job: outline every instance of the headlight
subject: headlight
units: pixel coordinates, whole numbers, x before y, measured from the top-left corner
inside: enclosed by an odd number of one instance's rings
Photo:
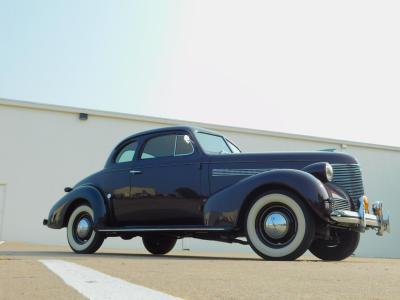
[[[326,163],[325,170],[326,174],[326,178],[328,181],[332,181],[334,172],[333,171],[332,165],[328,163]]]
[[[302,170],[311,174],[317,178],[322,182],[327,182],[332,181],[333,177],[333,169],[331,165],[331,164],[324,162],[320,162],[318,163],[314,163],[305,167]]]

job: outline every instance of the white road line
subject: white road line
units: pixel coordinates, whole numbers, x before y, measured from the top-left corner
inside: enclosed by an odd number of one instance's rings
[[[66,284],[74,288],[84,296],[90,299],[98,300],[113,299],[123,300],[124,299],[138,299],[143,300],[147,299],[162,300],[173,300],[181,299],[160,292],[113,277],[87,267],[82,266],[77,264],[60,260],[38,260],[42,263],[50,270],[60,277]]]

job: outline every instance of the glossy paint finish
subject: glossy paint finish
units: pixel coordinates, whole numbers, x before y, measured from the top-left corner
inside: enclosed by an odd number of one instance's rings
[[[310,174],[299,170],[289,169],[281,169],[279,170],[274,170],[243,178],[240,182],[233,184],[211,196],[208,200],[204,208],[204,212],[205,224],[212,226],[225,226],[229,225],[233,227],[237,226],[247,207],[246,204],[257,196],[269,190],[284,189],[294,192],[299,195],[320,218],[327,219],[327,215],[323,207],[324,201],[328,200],[329,196],[322,183]]]
[[[205,154],[196,138],[195,132],[216,133],[203,129],[184,126],[159,129],[137,134],[127,138],[117,145],[110,155],[103,170],[86,178],[77,184],[73,189],[54,205],[49,215],[48,226],[52,228],[60,228],[66,225],[68,214],[73,206],[84,198],[92,207],[95,214],[94,225],[97,230],[102,229],[106,232],[129,232],[140,232],[140,228],[177,228],[200,228],[199,232],[220,228],[236,231],[241,225],[241,219],[249,203],[256,194],[274,188],[285,188],[298,194],[318,217],[328,222],[326,210],[324,204],[332,194],[346,196],[345,192],[331,184],[324,185],[317,178],[301,170],[309,165],[321,162],[352,164],[358,163],[353,157],[342,153],[322,152],[287,152],[256,154],[232,154],[210,155]],[[139,159],[147,139],[166,134],[187,135],[193,140],[194,153],[190,155],[149,159]],[[124,163],[115,163],[115,159],[121,149],[133,141],[139,142],[133,161]]]
[[[316,151],[314,152],[285,152],[258,154],[248,153],[210,156],[208,161],[210,170],[210,194],[213,194],[237,182],[242,179],[247,175],[255,175],[267,171],[278,169],[295,169],[300,170],[309,165],[320,162],[339,163],[350,164],[357,163],[354,158],[346,154],[341,153],[323,152]],[[227,176],[221,176],[221,170],[237,170],[237,174],[224,174]]]
[[[129,208],[129,216],[125,221],[134,225],[172,225],[176,224],[195,225],[202,224],[203,215],[202,208],[205,198],[201,193],[201,166],[199,160],[194,156],[171,157],[161,160],[139,163],[135,166],[135,170],[141,170],[141,174],[133,176],[131,182],[131,196]]]
[[[96,228],[100,228],[104,227],[107,223],[108,216],[107,212],[109,211],[106,206],[104,199],[104,197],[98,189],[92,186],[87,185],[83,185],[76,188],[72,191],[63,197],[54,205],[50,211],[48,219],[47,226],[54,229],[59,229],[66,226],[68,221],[68,217],[76,204],[81,203],[81,201],[85,201],[90,204],[93,210],[94,214],[93,222]]]
[[[139,158],[142,149],[147,140],[163,134],[191,134],[185,130],[173,128],[162,132],[152,131],[145,135],[135,135],[119,144],[112,153],[104,170],[85,179],[77,185],[88,184],[100,187],[104,195],[108,195],[106,200],[110,209],[111,221],[109,225],[118,226],[172,225],[176,224],[195,225],[203,224],[203,215],[202,210],[207,194],[207,182],[202,179],[203,172],[202,167],[202,154],[195,144],[195,152],[190,155],[149,159],[144,160]],[[113,162],[120,149],[132,141],[138,141],[140,145],[137,151],[133,162],[117,164]]]

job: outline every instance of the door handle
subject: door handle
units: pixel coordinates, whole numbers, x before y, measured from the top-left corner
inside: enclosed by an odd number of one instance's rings
[[[138,170],[130,170],[129,172],[134,175],[142,174],[142,171]]]

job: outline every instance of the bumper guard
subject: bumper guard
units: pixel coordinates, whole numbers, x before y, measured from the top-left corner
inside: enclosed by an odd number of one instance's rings
[[[330,218],[340,224],[347,226],[352,225],[357,225],[361,232],[363,232],[367,229],[371,228],[377,230],[377,235],[382,236],[385,231],[390,233],[390,227],[389,216],[384,217],[382,207],[382,202],[377,202],[373,203],[372,208],[373,214],[365,213],[365,208],[363,198],[362,196],[359,200],[359,211],[340,210],[336,210],[330,213]]]

